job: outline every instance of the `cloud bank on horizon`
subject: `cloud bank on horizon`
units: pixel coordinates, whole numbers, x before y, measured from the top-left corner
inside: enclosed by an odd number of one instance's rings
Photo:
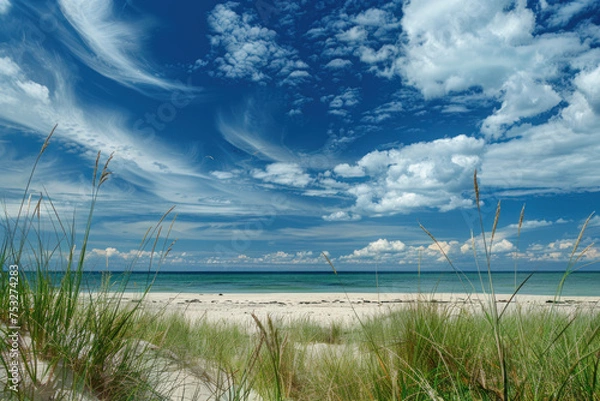
[[[299,1],[265,0],[164,4],[158,1],[62,0],[56,2],[0,0],[0,168],[0,187],[8,214],[14,214],[41,140],[57,122],[56,148],[45,157],[31,191],[50,193],[61,211],[86,205],[89,177],[97,151],[114,154],[114,179],[107,184],[98,213],[98,240],[91,255],[123,261],[131,259],[131,247],[156,217],[175,203],[180,217],[174,233],[181,240],[169,263],[176,268],[306,268],[320,265],[320,252],[326,248],[335,262],[355,268],[376,263],[388,266],[414,266],[422,257],[439,268],[444,261],[439,249],[458,260],[468,257],[469,231],[479,226],[473,194],[473,172],[477,170],[484,193],[482,205],[485,219],[494,214],[496,200],[506,199],[505,213],[517,220],[522,203],[529,204],[521,238],[507,221],[493,248],[496,254],[517,256],[532,267],[567,261],[582,224],[599,201],[600,179],[600,6],[593,0],[554,2],[455,0],[423,1]],[[597,258],[598,217],[591,218],[582,245],[590,245],[585,261]],[[418,227],[417,219],[441,236],[437,247]]]

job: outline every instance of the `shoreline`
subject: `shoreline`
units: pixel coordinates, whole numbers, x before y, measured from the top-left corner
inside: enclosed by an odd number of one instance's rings
[[[143,301],[144,308],[169,313],[181,313],[189,320],[205,319],[212,322],[220,322],[248,325],[254,325],[252,313],[262,320],[269,316],[277,319],[289,320],[308,319],[321,325],[342,324],[349,324],[360,319],[382,315],[396,308],[408,307],[417,303],[425,303],[477,310],[481,310],[482,305],[489,305],[489,295],[458,293],[421,294],[417,293],[282,293],[229,293],[211,294],[160,292],[149,292]],[[557,299],[552,295],[517,295],[508,303],[513,294],[496,294],[497,305],[500,310],[508,305],[509,310],[517,308],[549,308],[553,306],[562,311],[573,312],[581,309],[595,311],[600,310],[600,296],[567,296]],[[138,292],[123,292],[122,297],[125,302],[139,302],[142,294]]]

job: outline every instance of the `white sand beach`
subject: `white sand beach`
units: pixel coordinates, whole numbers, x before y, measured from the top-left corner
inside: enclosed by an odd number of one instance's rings
[[[180,312],[190,319],[206,319],[210,321],[223,321],[246,325],[253,325],[252,313],[261,318],[268,316],[288,320],[308,318],[317,323],[327,325],[332,323],[345,324],[356,322],[357,317],[363,318],[388,312],[392,308],[406,307],[417,302],[427,302],[469,308],[475,311],[480,310],[482,304],[489,305],[489,296],[478,294],[452,294],[442,293],[433,295],[413,293],[351,293],[347,294],[341,293],[234,293],[230,294],[154,293],[150,292],[143,301],[146,306],[171,312]],[[553,296],[529,295],[518,295],[509,302],[511,294],[496,294],[497,306],[502,309],[508,304],[509,308],[554,307],[561,310],[572,311],[579,309],[600,308],[600,297],[565,297],[555,300]],[[125,293],[124,298],[132,302],[140,299],[139,293]]]

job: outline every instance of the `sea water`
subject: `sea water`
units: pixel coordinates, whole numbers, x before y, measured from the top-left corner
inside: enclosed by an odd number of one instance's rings
[[[335,274],[331,272],[211,272],[194,273],[190,272],[149,274],[145,273],[110,273],[110,285],[112,290],[123,288],[129,291],[144,291],[149,285],[152,292],[195,293],[353,293],[361,292],[370,293],[473,293],[490,292],[490,282],[487,274],[480,275],[474,272],[461,274],[446,271],[442,272],[413,273],[405,272],[346,272]],[[564,272],[535,272],[529,277],[530,273],[492,272],[492,283],[494,291],[499,294],[511,294],[520,286],[519,293],[533,295],[556,295],[564,276]],[[593,272],[573,272],[564,281],[561,294],[565,296],[600,296],[600,271]],[[100,288],[103,274],[97,273],[86,273],[83,278],[84,287],[93,290]]]

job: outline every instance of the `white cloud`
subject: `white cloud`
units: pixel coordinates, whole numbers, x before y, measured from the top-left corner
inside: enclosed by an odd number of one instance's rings
[[[71,151],[79,162],[92,167],[97,153],[100,149],[105,156],[113,152],[112,170],[118,172],[116,183],[111,180],[105,185],[104,205],[98,214],[134,215],[140,213],[162,213],[172,205],[177,204],[179,213],[210,214],[215,212],[237,214],[248,213],[247,204],[262,205],[266,203],[264,195],[255,192],[242,194],[235,186],[228,182],[221,183],[214,175],[204,175],[192,160],[181,157],[181,153],[166,143],[131,129],[130,119],[120,111],[105,109],[89,103],[82,105],[71,87],[74,73],[58,59],[33,43],[24,45],[34,47],[28,51],[32,58],[16,59],[12,54],[22,54],[26,49],[0,46],[0,104],[0,120],[13,129],[34,133],[44,138],[55,124],[59,124],[52,141]],[[39,168],[32,186],[32,191],[44,191],[43,185],[49,188],[58,208],[68,204],[76,206],[88,199],[89,189],[88,181],[76,167],[77,163],[60,163],[64,152],[54,151],[50,147],[52,164]],[[18,166],[28,172],[31,160],[12,147],[11,152],[3,156],[0,162],[3,168],[7,165]],[[6,188],[19,188],[28,178],[15,174],[1,179]],[[217,202],[213,199],[227,199],[231,203]]]
[[[532,10],[527,8],[526,3],[507,0],[491,3],[478,0],[442,0],[430,2],[405,2],[402,23],[406,40],[402,54],[384,62],[386,74],[401,75],[407,83],[418,89],[426,99],[449,96],[453,99],[464,98],[443,111],[465,111],[464,100],[471,96],[482,101],[497,100],[500,106],[481,122],[481,131],[491,141],[482,153],[481,179],[483,184],[518,191],[523,188],[534,191],[548,191],[598,188],[598,180],[592,172],[600,168],[598,157],[592,156],[600,151],[600,146],[594,136],[600,126],[600,54],[592,47],[593,39],[587,30],[540,33]],[[548,7],[547,13],[564,12],[564,22],[589,6],[590,2],[574,2],[568,7],[563,4]],[[387,117],[383,115],[365,115],[364,121],[376,123]],[[564,71],[579,71],[574,79]],[[417,194],[405,200],[419,201]],[[543,115],[552,111],[552,116]]]
[[[356,14],[348,14],[346,10],[324,16],[321,20],[316,22],[318,26],[310,30],[307,35],[312,39],[317,39],[322,47],[321,56],[325,58],[340,58],[347,59],[358,57],[361,62],[369,64],[368,70],[379,75],[391,76],[390,71],[384,66],[379,65],[393,62],[400,52],[399,40],[400,34],[400,23],[396,16],[400,5],[390,3],[382,8],[371,8],[361,11]]]
[[[405,4],[402,25],[407,37],[406,56],[399,59],[397,67],[401,69],[408,82],[420,89],[426,98],[437,97],[455,91],[463,91],[473,87],[480,87],[486,92],[497,93],[505,82],[515,70],[546,70],[542,64],[548,60],[538,57],[536,46],[532,46],[532,34],[535,24],[534,14],[522,4],[518,4],[509,11],[503,11],[514,2],[508,0],[498,1],[491,4],[477,0],[459,1],[455,0],[421,3],[413,2]],[[562,47],[556,51],[568,50]],[[579,46],[578,40],[573,45]]]
[[[182,85],[159,78],[155,72],[148,68],[150,62],[144,59],[144,54],[140,39],[147,27],[142,22],[134,23],[117,19],[113,9],[113,2],[109,0],[60,0],[59,3],[62,13],[79,35],[85,44],[83,47],[80,40],[71,37],[67,30],[62,31],[63,39],[72,52],[91,68],[99,73],[120,83],[138,89],[137,84],[147,85],[169,90],[177,89],[182,90],[186,88]]]
[[[563,239],[550,242],[546,244],[533,244],[529,246],[522,256],[530,261],[559,262],[567,263],[571,258],[576,241],[575,239]],[[580,258],[579,262],[571,267],[576,269],[581,263],[593,262],[600,259],[600,248],[594,245],[588,240],[583,240],[579,245],[574,255],[573,260]]]
[[[589,220],[588,227],[600,227],[600,216],[596,215]]]
[[[506,129],[525,118],[535,117],[559,104],[563,98],[561,77],[567,68],[583,68],[572,64],[590,50],[590,42],[581,37],[577,31],[536,34],[537,27],[534,12],[527,8],[525,2],[514,2],[510,0],[497,1],[492,4],[481,0],[456,1],[440,0],[426,3],[410,2],[405,4],[402,22],[406,40],[403,53],[388,63],[384,71],[389,75],[402,75],[407,83],[417,88],[428,99],[470,91],[501,102],[501,107],[483,121],[482,131],[491,138],[501,137]],[[597,68],[597,63],[587,63]]]
[[[361,216],[357,214],[351,213],[344,211],[337,211],[337,212],[330,213],[332,214],[322,216],[322,218],[326,221],[357,221],[361,219]]]
[[[337,35],[338,39],[344,42],[363,42],[367,39],[368,33],[366,29],[359,26],[355,26]]]
[[[324,261],[320,253],[316,253],[304,250],[295,252],[277,251],[253,256],[245,254],[235,255],[212,256],[195,260],[194,264],[231,264],[235,266],[243,265],[248,266],[252,265],[264,268],[267,265],[322,265]]]
[[[360,103],[360,96],[358,88],[345,88],[341,94],[332,97],[330,96],[321,98],[324,101],[329,101],[329,113],[334,115],[345,116],[349,115],[348,109],[352,108],[356,106]]]
[[[334,169],[334,171],[338,176],[346,178],[355,177],[361,177],[365,176],[365,172],[363,168],[357,165],[351,166],[346,163],[337,165]]]
[[[47,103],[49,100],[49,91],[47,87],[32,81],[20,82],[22,81],[17,81],[18,87],[31,98]]]
[[[359,103],[359,93],[358,89],[354,88],[347,88],[343,93],[339,95],[334,97],[334,98],[330,103],[330,107],[332,108],[353,107]]]
[[[568,191],[599,188],[598,176],[593,172],[600,170],[600,161],[597,156],[600,152],[600,144],[597,139],[597,131],[600,126],[600,118],[591,107],[582,93],[576,91],[567,99],[569,103],[558,115],[547,122],[536,126],[526,125],[513,134],[513,140],[488,145],[483,160],[480,176],[483,184],[496,187],[513,189],[524,188],[541,190]]]
[[[459,105],[451,104],[453,105],[448,105],[443,107],[441,111],[443,113],[447,114],[466,113],[470,111],[470,109],[463,105]]]
[[[9,0],[0,0],[0,15],[2,15],[7,14],[11,6],[11,4]]]
[[[286,85],[295,86],[307,81],[311,76],[307,71],[301,70],[294,70],[284,79],[277,84],[281,86]]]
[[[375,64],[385,62],[391,60],[394,55],[395,57],[398,53],[398,48],[393,45],[385,44],[377,50],[366,46],[359,47],[357,52],[359,56],[360,61],[369,64]],[[389,73],[385,72],[379,72],[380,75],[389,76]]]
[[[268,165],[265,170],[255,169],[251,172],[253,177],[264,181],[278,184],[303,188],[313,181],[310,176],[302,170],[300,166],[294,163],[279,163],[273,163]]]
[[[370,112],[366,113],[364,117],[363,116],[363,121],[376,124],[386,120],[393,117],[393,115],[403,111],[404,109],[402,103],[399,101],[392,101],[379,106]]]
[[[355,249],[351,254],[339,256],[339,260],[348,263],[368,263],[405,264],[409,263],[416,264],[425,261],[429,264],[435,262],[439,262],[446,263],[446,259],[440,251],[440,246],[447,255],[452,256],[459,250],[458,241],[440,241],[436,244],[431,244],[427,246],[421,245],[407,245],[403,241],[380,238],[359,249]]]
[[[269,117],[260,103],[251,98],[245,100],[241,107],[228,114],[220,113],[217,116],[217,127],[225,140],[237,148],[252,156],[261,160],[283,162],[296,161],[297,158],[292,151],[281,145],[278,145],[269,139],[268,134],[271,128]]]
[[[389,253],[399,253],[404,251],[407,247],[403,242],[398,240],[394,241],[390,241],[386,239],[377,239],[379,240],[370,243],[365,247],[354,251],[348,258],[375,258],[384,254]]]
[[[514,74],[503,84],[502,91],[503,100],[501,108],[485,119],[481,130],[483,133],[492,137],[498,137],[504,132],[507,127],[523,118],[532,117],[544,112],[555,106],[561,101],[561,97],[554,91],[550,85],[535,82],[526,74]]]
[[[402,148],[385,151],[374,151],[364,156],[354,166],[341,164],[333,170],[341,177],[345,175],[349,177],[356,176],[362,172],[370,180],[350,185],[346,192],[356,198],[354,209],[357,213],[371,215],[405,213],[424,207],[437,208],[444,211],[473,205],[471,199],[463,196],[463,192],[468,191],[472,183],[473,170],[479,166],[484,146],[483,140],[461,135],[453,138],[436,140],[432,142],[415,143]]]
[[[234,10],[238,4],[232,2],[216,5],[209,15],[208,22],[213,34],[210,38],[213,49],[217,55],[214,59],[217,69],[217,76],[233,79],[247,79],[257,82],[264,82],[277,77],[285,79],[284,83],[292,83],[297,79],[307,79],[309,75],[305,70],[309,66],[300,60],[296,50],[277,44],[277,32],[266,28],[262,27],[248,14],[239,14]]]
[[[535,229],[545,227],[551,226],[555,223],[549,221],[543,220],[524,220],[521,224],[521,230],[523,231],[531,229]],[[510,225],[506,227],[515,233],[517,232],[519,226],[518,222]],[[563,222],[562,220],[556,222]]]
[[[344,59],[337,58],[328,62],[325,66],[325,68],[338,69],[342,69],[348,67],[352,65],[352,62],[348,60]]]
[[[515,245],[510,241],[506,239],[497,239],[492,243],[491,252],[493,254],[512,252],[516,250]],[[462,245],[460,249],[463,254],[473,254],[473,240],[468,240]],[[475,240],[475,246],[478,254],[481,255],[485,252],[483,245],[483,241],[480,237]],[[488,245],[489,248],[489,242]]]
[[[10,58],[8,57],[0,57],[0,74],[7,76],[16,76],[20,69],[16,63]]]
[[[132,249],[126,252],[119,251],[119,250],[113,247],[108,247],[104,249],[93,248],[88,254],[87,257],[94,257],[92,256],[107,258],[105,259],[115,258],[119,258],[126,261],[134,261],[138,259],[144,258],[148,258],[152,257],[158,259],[162,256],[163,252],[161,251],[148,251]],[[110,266],[110,259],[109,261],[109,268]]]
[[[595,110],[596,114],[600,114],[600,66],[592,70],[585,70],[579,73],[574,79],[574,83],[577,88],[585,97],[588,103]]]
[[[354,22],[360,25],[378,27],[380,27],[391,22],[395,20],[391,14],[387,11],[376,8],[372,8],[360,13],[353,18]]]
[[[221,180],[227,180],[235,177],[237,175],[233,173],[225,171],[212,171],[210,174]]]

